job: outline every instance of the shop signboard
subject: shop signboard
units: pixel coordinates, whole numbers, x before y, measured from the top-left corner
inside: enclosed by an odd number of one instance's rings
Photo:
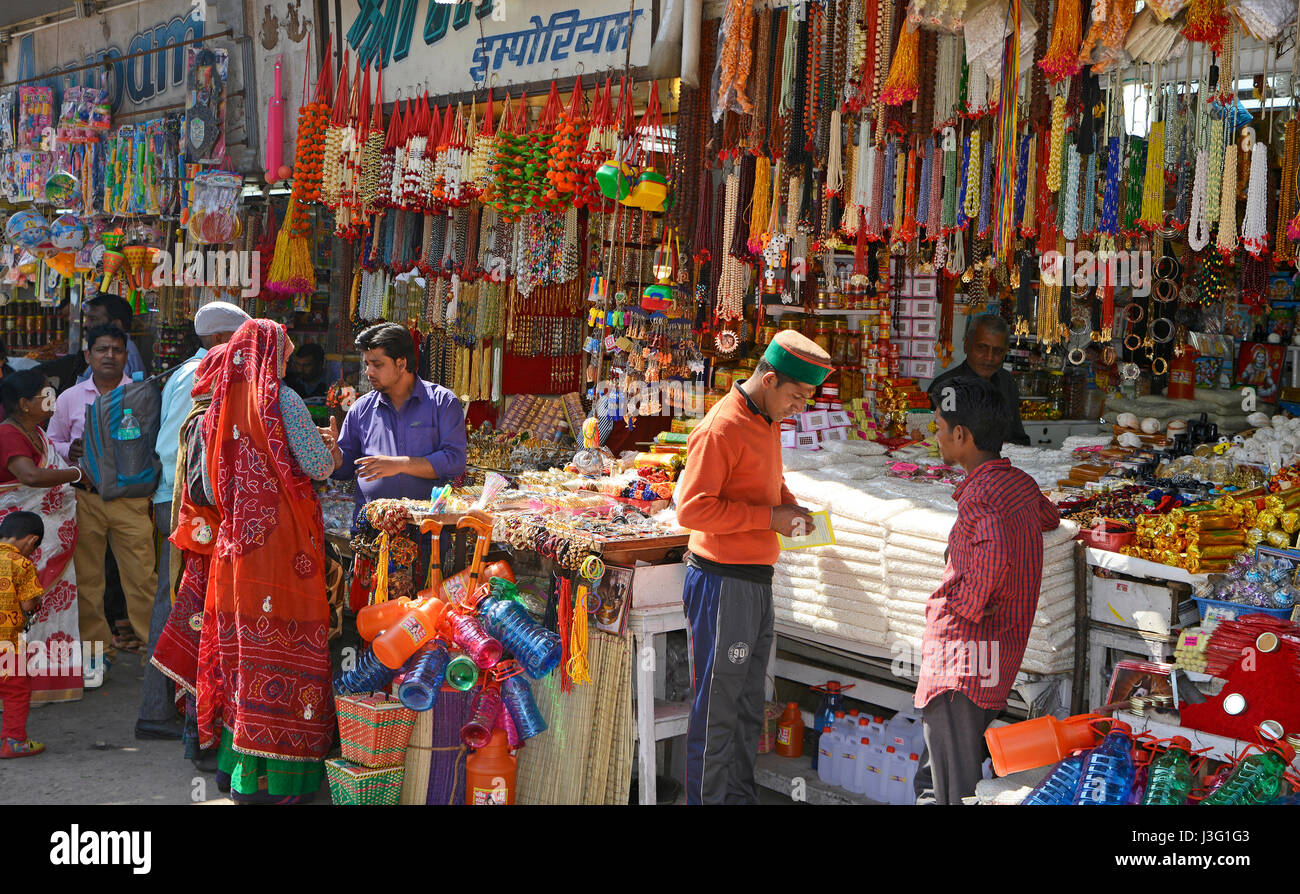
[[[623,69],[630,45],[630,63],[633,70],[649,64],[652,23],[652,0],[487,0],[461,0],[452,4],[428,0],[341,0],[341,21],[332,22],[333,31],[362,63],[383,67],[385,97],[428,91],[439,96],[469,92],[489,81],[498,86],[529,84],[584,73],[588,75]]]

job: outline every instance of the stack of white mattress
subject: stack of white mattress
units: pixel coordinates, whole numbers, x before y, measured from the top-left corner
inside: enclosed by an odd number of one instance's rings
[[[878,467],[845,458],[844,463],[824,454],[820,468],[785,472],[787,485],[804,506],[830,509],[837,542],[831,547],[783,552],[776,568],[773,587],[776,620],[842,639],[919,656],[926,602],[942,581],[948,535],[957,515],[949,486],[883,477]],[[1073,658],[1073,568],[1070,542],[1079,529],[1073,523],[1063,522],[1060,528],[1044,536],[1044,572],[1039,604],[1022,668],[1030,673],[1056,673],[1071,669]]]

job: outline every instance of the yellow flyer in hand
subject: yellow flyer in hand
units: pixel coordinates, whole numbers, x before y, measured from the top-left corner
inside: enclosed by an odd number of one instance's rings
[[[778,534],[782,550],[795,550],[834,545],[836,541],[831,523],[829,510],[810,513],[814,524],[805,536],[788,538]]]

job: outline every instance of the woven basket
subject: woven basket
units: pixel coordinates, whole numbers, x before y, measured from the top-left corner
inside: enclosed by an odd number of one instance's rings
[[[327,776],[333,804],[345,806],[386,806],[398,804],[402,790],[404,771],[403,765],[380,768],[368,768],[344,759],[331,759],[326,761]]]
[[[379,693],[373,695],[337,697],[336,702],[342,753],[346,760],[371,768],[402,767],[406,749],[416,718],[416,712],[403,706],[401,702]]]

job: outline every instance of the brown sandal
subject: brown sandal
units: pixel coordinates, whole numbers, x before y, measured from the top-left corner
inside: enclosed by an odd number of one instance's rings
[[[142,653],[146,646],[136,636],[128,619],[119,619],[114,626],[114,633],[112,637],[113,644],[115,649],[132,653]]]

